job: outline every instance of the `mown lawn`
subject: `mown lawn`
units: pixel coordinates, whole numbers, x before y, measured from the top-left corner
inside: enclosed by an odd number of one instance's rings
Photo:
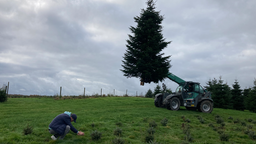
[[[256,141],[251,139],[245,132],[249,124],[254,127],[248,131],[256,131],[256,114],[246,111],[245,112],[232,110],[220,109],[215,108],[211,114],[202,113],[195,111],[188,111],[183,107],[178,111],[171,111],[164,108],[156,108],[153,103],[153,99],[134,97],[102,97],[100,98],[73,99],[59,100],[55,100],[51,98],[9,98],[7,102],[3,103],[0,103],[0,144],[11,143],[36,143],[87,143],[91,144],[100,143],[105,144],[112,143],[112,140],[118,136],[113,135],[114,130],[118,127],[122,128],[122,134],[120,137],[127,143],[138,144],[145,143],[145,139],[149,126],[149,122],[154,121],[158,124],[155,130],[154,138],[158,143],[165,144],[173,143],[177,144],[184,143],[184,138],[185,134],[183,133],[182,124],[190,124],[190,133],[193,139],[191,143],[198,144],[202,144],[211,143],[215,144],[224,143],[256,143]],[[74,127],[86,133],[84,136],[78,136],[72,132],[68,133],[64,139],[55,141],[51,140],[48,130],[48,126],[53,118],[64,111],[70,111],[78,115],[77,123],[73,123]],[[101,139],[97,141],[93,141],[90,135],[93,130],[101,131],[102,135]],[[33,126],[33,133],[28,135],[23,135],[23,130],[28,124]],[[220,141],[220,135],[217,131],[221,131],[229,135],[229,141],[227,142]],[[216,116],[218,115],[224,120],[225,126],[221,127],[216,121]],[[167,126],[161,126],[161,120],[167,117],[168,121]],[[204,122],[203,124],[199,121],[198,117],[202,118]],[[234,123],[235,119],[239,119],[241,123]],[[241,122],[245,122],[246,126],[243,126]],[[122,124],[121,126],[116,125],[118,122]],[[248,122],[249,118],[253,120],[252,122]],[[209,126],[210,122],[215,128]],[[95,127],[92,127],[92,123],[94,123]],[[186,122],[188,118],[190,123]],[[229,119],[230,116],[233,120]]]

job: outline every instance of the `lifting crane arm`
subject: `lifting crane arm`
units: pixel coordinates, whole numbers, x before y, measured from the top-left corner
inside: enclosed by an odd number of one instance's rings
[[[167,76],[169,79],[180,85],[183,83],[184,83],[187,82],[182,79],[171,73],[168,73]]]

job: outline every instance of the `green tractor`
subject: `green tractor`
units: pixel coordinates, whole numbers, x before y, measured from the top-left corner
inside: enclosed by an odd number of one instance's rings
[[[165,107],[169,110],[171,110],[176,111],[180,109],[180,106],[185,106],[187,110],[197,110],[201,112],[207,113],[211,113],[213,109],[213,101],[211,97],[211,92],[208,91],[203,88],[200,84],[200,83],[189,81],[185,81],[182,79],[178,77],[173,74],[169,73],[167,76],[169,79],[175,82],[179,85],[175,91],[175,92],[171,94],[165,92],[166,87],[164,83],[163,86],[164,92],[155,95],[155,100],[154,102],[156,107]]]

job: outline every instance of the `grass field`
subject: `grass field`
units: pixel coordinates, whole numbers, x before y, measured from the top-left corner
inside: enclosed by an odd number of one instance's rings
[[[256,131],[256,114],[246,111],[245,112],[232,110],[220,109],[215,108],[211,114],[202,113],[195,111],[188,111],[183,107],[178,111],[171,111],[164,108],[156,108],[153,103],[153,99],[134,97],[102,97],[100,98],[72,99],[64,100],[55,100],[51,98],[9,98],[7,102],[3,103],[0,103],[0,144],[11,143],[27,143],[88,143],[92,144],[100,143],[105,144],[112,143],[112,140],[118,136],[113,135],[115,128],[120,127],[122,131],[121,139],[125,140],[125,143],[129,143],[136,144],[145,143],[145,138],[147,135],[147,130],[151,121],[155,121],[157,125],[154,136],[155,141],[162,144],[177,143],[177,144],[184,143],[184,136],[182,124],[188,123],[190,126],[190,133],[194,140],[190,143],[201,144],[211,143],[215,144],[224,143],[234,143],[251,144],[256,143],[256,141],[251,139],[245,132],[249,124],[253,126],[249,131]],[[64,111],[70,111],[78,115],[77,123],[73,123],[73,126],[86,133],[84,136],[78,136],[71,131],[66,136],[63,140],[59,140],[55,141],[51,140],[47,127],[53,118]],[[90,135],[93,130],[100,131],[102,134],[101,139],[97,141],[93,141]],[[28,135],[23,135],[23,130],[28,124],[33,127],[33,133]],[[219,130],[230,136],[228,142],[220,141],[220,137]],[[225,126],[220,126],[216,121],[216,116],[218,115],[224,120]],[[161,121],[165,118],[169,119],[167,126],[162,126]],[[203,125],[199,120],[200,116],[204,121]],[[233,122],[237,119],[241,120],[238,124]],[[121,123],[121,126],[117,126],[116,123]],[[214,126],[210,128],[209,123]],[[248,122],[249,119],[253,120],[252,122]],[[95,127],[92,127],[92,123],[94,123]],[[186,122],[189,118],[190,123]],[[231,116],[233,120],[229,119]]]

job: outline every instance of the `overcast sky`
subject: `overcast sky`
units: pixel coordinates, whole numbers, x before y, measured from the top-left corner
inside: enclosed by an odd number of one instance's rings
[[[154,89],[156,83],[146,84],[141,87],[139,78],[126,78],[120,70],[126,46],[126,41],[131,33],[128,27],[137,25],[134,21],[134,17],[140,15],[142,9],[146,8],[146,0],[19,0],[0,0],[0,85],[10,83],[10,94],[23,94],[56,95],[62,85],[62,95],[82,95],[85,87],[88,95],[100,93],[102,87],[104,94],[113,94],[114,88],[117,95],[124,95],[127,89],[129,95],[145,93],[149,88]],[[231,86],[237,78],[242,89],[254,86],[253,82],[256,77],[256,1],[252,0],[193,0],[156,0],[156,10],[165,17],[162,23],[163,29],[163,35],[166,41],[173,41],[164,50],[165,56],[170,55],[171,65],[170,72],[188,81],[200,82],[202,86],[206,86],[206,82],[210,79],[222,77],[223,80]],[[167,78],[164,83],[173,90],[178,86]]]

